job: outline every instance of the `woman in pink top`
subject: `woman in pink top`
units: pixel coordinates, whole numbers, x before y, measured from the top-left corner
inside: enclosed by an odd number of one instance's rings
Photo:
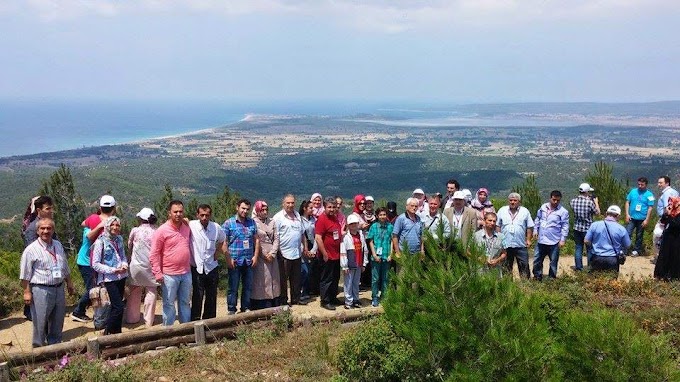
[[[143,208],[137,215],[139,225],[131,230],[128,242],[128,247],[131,254],[130,269],[130,293],[127,299],[126,308],[126,322],[132,324],[139,322],[140,318],[140,303],[142,291],[145,289],[146,293],[144,300],[144,311],[143,315],[146,326],[150,327],[154,324],[157,289],[158,284],[154,278],[149,260],[149,255],[151,244],[151,238],[156,229],[155,225],[158,220],[150,208]]]

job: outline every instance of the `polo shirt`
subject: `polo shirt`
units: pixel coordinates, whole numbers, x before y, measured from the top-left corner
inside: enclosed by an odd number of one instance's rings
[[[422,221],[416,213],[415,220],[411,220],[404,212],[395,220],[393,231],[393,236],[397,236],[400,249],[400,251],[405,242],[408,246],[409,250],[412,254],[420,251],[423,232],[423,226]]]
[[[276,232],[279,237],[279,249],[283,258],[290,260],[295,260],[301,258],[302,239],[304,231],[304,227],[300,216],[298,212],[294,211],[294,216],[292,220],[284,210],[280,210],[273,218],[276,226]]]
[[[519,206],[517,212],[513,215],[509,207],[510,206],[502,206],[497,213],[497,226],[499,226],[505,238],[507,244],[507,248],[526,248],[526,230],[534,227],[534,222],[528,209],[522,206]]]
[[[196,267],[196,271],[200,274],[207,274],[213,270],[218,266],[218,262],[215,258],[215,254],[218,248],[218,245],[226,240],[225,233],[217,223],[210,221],[205,229],[199,220],[193,220],[189,222],[189,227],[191,231],[191,242],[192,254],[190,263],[192,267]]]
[[[617,251],[625,251],[631,244],[630,238],[625,228],[621,225],[612,217],[607,217],[602,221],[598,221],[592,224],[585,237],[585,241],[591,242],[594,255],[606,257],[612,257],[617,255]],[[611,241],[610,239],[606,227],[611,235]],[[612,241],[614,241],[613,246]]]
[[[492,237],[487,237],[485,230],[481,228],[481,230],[475,232],[474,235],[475,241],[485,252],[485,256],[490,259],[498,258],[504,249],[507,248],[504,236],[503,234],[494,231]]]
[[[315,235],[320,235],[329,260],[340,260],[340,248],[342,239],[342,232],[341,234],[342,227],[336,216],[329,217],[325,212],[324,214],[320,215],[315,225]]]
[[[679,196],[678,192],[674,189],[668,185],[662,192],[659,198],[657,206],[657,213],[660,218],[665,212],[665,210],[668,205],[668,199],[673,196]]]
[[[641,193],[638,188],[633,188],[627,195],[626,199],[629,203],[629,208],[628,213],[632,219],[637,220],[645,220],[647,217],[647,213],[650,207],[654,206],[655,198],[652,192],[648,189]]]
[[[448,238],[451,233],[451,226],[449,221],[441,212],[437,212],[434,217],[429,213],[419,215],[422,221],[424,228],[429,231],[432,235],[434,239],[438,239],[439,226],[442,225],[442,231],[444,238]]]

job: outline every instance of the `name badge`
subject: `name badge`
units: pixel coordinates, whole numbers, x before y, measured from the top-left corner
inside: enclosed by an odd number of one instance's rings
[[[543,221],[541,224],[542,229],[543,228],[546,228],[548,226],[547,221]]]
[[[338,231],[334,231],[333,234],[333,238],[334,240],[338,240],[339,238],[339,233]]]
[[[640,212],[641,212],[642,208],[642,205],[638,203],[637,205],[636,203],[635,210],[635,211]]]
[[[247,250],[248,249],[250,248],[249,241],[249,239],[247,239],[243,241],[243,248]]]
[[[508,228],[508,233],[514,234],[515,232],[515,226],[513,225],[509,225]]]
[[[62,278],[62,274],[61,267],[58,265],[54,265],[51,270],[52,276],[54,278]]]
[[[383,249],[384,248],[380,247],[376,249],[376,253],[378,256],[382,255],[383,251]]]

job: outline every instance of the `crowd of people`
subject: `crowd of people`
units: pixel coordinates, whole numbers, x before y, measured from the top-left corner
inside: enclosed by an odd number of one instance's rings
[[[396,258],[403,256],[424,256],[424,240],[429,236],[435,240],[454,239],[467,248],[472,244],[483,252],[483,267],[500,275],[511,274],[516,262],[520,277],[542,280],[544,260],[549,257],[548,277],[555,278],[561,248],[565,245],[570,228],[569,211],[562,205],[562,193],[556,189],[534,215],[523,206],[521,195],[514,192],[507,195],[507,204],[496,211],[487,188],[480,188],[474,195],[452,178],[446,185],[447,193],[428,195],[418,187],[406,201],[404,213],[398,214],[396,201],[377,208],[373,196],[356,195],[353,199],[352,212],[345,216],[342,197],[315,194],[299,203],[293,194],[283,196],[280,211],[271,217],[268,202],[239,199],[235,206],[236,213],[220,225],[212,220],[212,207],[206,204],[199,205],[196,211],[186,211],[182,200],[172,200],[167,207],[167,220],[158,226],[158,216],[147,206],[136,213],[137,225],[124,240],[114,198],[107,194],[100,198],[98,212],[89,216],[82,222],[83,240],[76,262],[87,291],[81,297],[70,316],[74,321],[91,322],[105,334],[121,333],[123,321],[132,325],[142,320],[149,327],[154,324],[158,287],[162,289],[162,324],[166,325],[216,317],[219,276],[219,257],[224,255],[228,270],[227,315],[282,305],[305,305],[317,294],[321,308],[329,310],[361,308],[360,287],[371,288],[371,306],[378,306],[388,291],[388,279]],[[21,260],[20,273],[27,318],[33,321],[33,347],[60,342],[65,314],[64,282],[72,295],[74,290],[66,254],[55,233],[53,217],[54,205],[49,195],[32,199],[25,215],[23,234],[26,244]],[[642,176],[627,196],[624,210],[626,227],[618,223],[623,211],[616,205],[607,207],[603,221],[593,221],[601,210],[593,188],[585,182],[578,187],[579,195],[569,202],[574,217],[573,236],[575,242],[574,271],[584,271],[584,253],[589,272],[608,271],[618,274],[621,259],[628,253],[633,233],[637,236],[630,256],[643,254],[642,238],[656,200],[653,193],[647,189],[648,180]],[[680,279],[680,198],[664,175],[659,180],[660,195],[656,203],[659,222],[654,231],[654,244],[660,249],[653,276],[663,280]],[[89,290],[107,291],[104,304],[98,296],[92,319],[86,313],[92,302]],[[342,274],[344,301],[337,298]],[[530,271],[529,249],[535,241],[535,247]]]

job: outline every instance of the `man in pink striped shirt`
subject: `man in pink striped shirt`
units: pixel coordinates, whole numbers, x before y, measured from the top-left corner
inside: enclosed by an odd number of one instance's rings
[[[163,325],[168,326],[173,325],[178,309],[180,323],[190,322],[190,296],[192,288],[192,282],[190,268],[191,251],[190,246],[190,229],[184,218],[184,207],[182,201],[174,200],[168,204],[168,220],[156,230],[152,237],[150,260],[153,274],[156,280],[162,286],[163,308]],[[177,300],[177,311],[174,305]]]

